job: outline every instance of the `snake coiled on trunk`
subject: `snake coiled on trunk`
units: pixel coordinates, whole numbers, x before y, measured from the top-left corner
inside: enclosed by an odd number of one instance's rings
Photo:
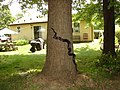
[[[77,69],[77,65],[75,61],[75,59],[76,55],[72,52],[72,43],[67,39],[65,39],[59,36],[57,36],[57,32],[53,29],[55,28],[50,28],[53,30],[54,34],[53,38],[60,41],[67,43],[68,55],[73,57],[73,62],[75,65],[76,71]]]

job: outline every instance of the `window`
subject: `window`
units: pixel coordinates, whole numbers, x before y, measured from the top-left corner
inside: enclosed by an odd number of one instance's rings
[[[79,23],[74,23],[74,27],[73,28],[74,32],[80,32],[80,28]]]
[[[36,39],[42,37],[42,31],[41,26],[34,26],[34,38]]]
[[[19,34],[20,30],[20,27],[17,27],[17,31]]]
[[[87,40],[88,38],[88,33],[83,33],[83,39]]]
[[[34,26],[34,30],[36,30],[36,32],[41,32],[41,26]]]

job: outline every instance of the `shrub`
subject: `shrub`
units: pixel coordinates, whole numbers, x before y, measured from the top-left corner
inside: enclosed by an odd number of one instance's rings
[[[115,33],[115,35],[118,39],[119,43],[120,41],[120,30],[117,30]]]
[[[107,72],[111,75],[119,75],[120,73],[120,51],[116,53],[118,54],[115,56],[110,55],[112,54],[106,54],[108,55],[103,54],[99,57],[98,58],[97,66],[102,68],[103,70]]]
[[[28,44],[28,40],[17,40],[15,41],[17,46],[20,46]]]
[[[99,43],[103,43],[104,42],[103,37],[100,37],[99,39]],[[115,36],[115,44],[118,44],[118,39],[119,41],[118,37]]]

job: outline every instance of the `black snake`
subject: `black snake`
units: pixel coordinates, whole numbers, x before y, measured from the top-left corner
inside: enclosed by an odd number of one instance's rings
[[[76,55],[72,52],[71,42],[67,39],[61,38],[63,37],[57,36],[56,30],[55,32],[54,28],[50,28],[53,30],[54,34],[53,38],[60,41],[67,43],[68,55],[73,57],[73,62],[75,65],[76,71],[77,69],[77,65],[75,61],[75,59]]]

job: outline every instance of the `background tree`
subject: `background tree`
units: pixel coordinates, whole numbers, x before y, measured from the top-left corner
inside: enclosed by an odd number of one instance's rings
[[[115,0],[103,0],[103,10],[104,14],[103,12],[104,16],[104,46],[103,53],[107,54],[110,53],[113,55],[115,54],[115,46],[114,42],[115,38],[115,24],[114,9],[114,4],[113,4]]]
[[[15,20],[15,18],[13,18],[8,7],[8,5],[0,5],[0,29],[7,27],[9,24]]]

